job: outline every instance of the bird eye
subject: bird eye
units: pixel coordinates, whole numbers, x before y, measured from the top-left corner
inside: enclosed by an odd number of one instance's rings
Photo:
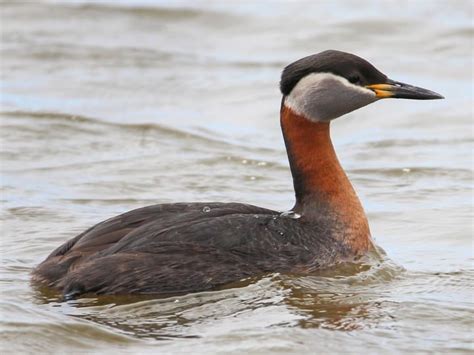
[[[355,84],[360,82],[360,77],[357,75],[351,75],[348,80],[350,81],[348,82]]]

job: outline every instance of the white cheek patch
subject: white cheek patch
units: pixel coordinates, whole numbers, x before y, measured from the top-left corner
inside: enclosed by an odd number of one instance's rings
[[[329,121],[340,116],[364,106],[377,100],[375,93],[371,90],[365,88],[351,83],[344,78],[330,73],[312,73],[302,78],[285,99],[285,106],[313,121]]]

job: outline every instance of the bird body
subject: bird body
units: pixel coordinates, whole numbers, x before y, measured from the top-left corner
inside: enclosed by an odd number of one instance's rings
[[[352,54],[336,51],[326,51],[296,61],[285,68],[280,85],[283,96],[280,115],[281,125],[293,179],[296,201],[292,210],[283,213],[251,205],[235,203],[182,203],[154,205],[130,211],[97,224],[56,249],[33,271],[33,279],[61,291],[67,297],[76,297],[85,293],[106,294],[173,294],[208,290],[245,278],[273,272],[309,273],[360,258],[373,248],[368,222],[361,204],[347,176],[339,163],[330,138],[330,121],[338,117],[382,98],[393,97],[420,99],[443,98],[434,92],[390,80],[366,61]]]
[[[98,224],[57,249],[37,268],[35,275],[37,279],[63,291],[66,296],[71,297],[85,293],[108,294],[164,294],[208,290],[224,284],[244,278],[270,272],[308,272],[354,257],[353,252],[335,233],[329,220],[321,217],[311,219],[293,214],[286,214],[250,205],[231,203],[181,203],[153,205],[128,212]]]

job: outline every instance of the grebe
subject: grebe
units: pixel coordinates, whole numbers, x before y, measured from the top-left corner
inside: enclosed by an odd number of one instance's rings
[[[364,59],[351,54],[333,50],[329,50],[297,60],[283,70],[280,87],[283,96],[281,105],[280,120],[293,180],[296,202],[291,211],[283,213],[251,205],[235,203],[182,203],[154,205],[130,211],[97,224],[56,249],[33,271],[33,279],[59,290],[68,299],[85,293],[106,294],[174,294],[208,290],[243,278],[274,272],[308,273],[363,256],[373,247],[369,226],[362,206],[351,184],[339,163],[330,138],[330,121],[383,98],[438,99],[444,98],[435,92],[391,80]]]

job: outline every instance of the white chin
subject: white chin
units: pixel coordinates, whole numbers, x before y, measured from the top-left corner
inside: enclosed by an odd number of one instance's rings
[[[290,94],[286,96],[284,102],[285,106],[291,109],[296,113],[303,116],[312,121],[319,122],[329,121],[369,104],[377,100],[375,93],[370,90],[360,86],[352,84],[344,78],[330,73],[312,73],[302,78],[293,89]]]

